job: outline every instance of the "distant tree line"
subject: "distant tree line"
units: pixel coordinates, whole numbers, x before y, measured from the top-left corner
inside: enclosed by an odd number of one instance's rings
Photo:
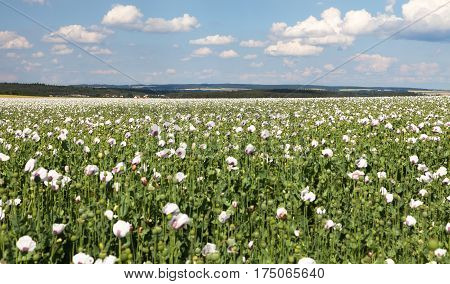
[[[5,83],[0,83],[0,94],[15,96],[65,97],[81,97],[104,98],[132,98],[136,97],[141,98],[313,98],[336,97],[376,97],[407,96],[417,96],[417,93],[394,91],[377,91],[373,90],[367,91],[335,91],[331,90],[291,89],[250,90],[228,91],[189,91],[157,90],[145,88],[135,88],[119,87],[115,88],[105,87],[79,86],[61,86],[41,84],[37,83],[33,84]]]

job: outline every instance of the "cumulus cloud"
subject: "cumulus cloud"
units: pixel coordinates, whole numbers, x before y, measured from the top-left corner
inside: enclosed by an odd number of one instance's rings
[[[169,75],[175,75],[176,74],[176,70],[172,68],[168,68],[166,71],[166,74]]]
[[[405,76],[409,76],[426,77],[433,76],[439,73],[440,69],[439,64],[435,63],[431,63],[421,62],[422,63],[408,64],[402,64],[399,69],[401,74]]]
[[[71,54],[73,51],[74,50],[65,44],[55,44],[51,49],[52,53],[58,55],[64,55]]]
[[[204,38],[200,38],[195,40],[190,40],[189,42],[190,44],[199,45],[224,45],[229,44],[235,41],[235,40],[232,36],[228,35],[229,36],[217,35],[219,34],[216,35],[208,36]]]
[[[385,7],[385,12],[389,14],[393,14],[394,13],[394,9],[396,2],[396,0],[387,0],[387,3]]]
[[[256,68],[260,68],[264,66],[264,63],[262,62],[252,62],[250,65],[250,67]]]
[[[12,31],[0,31],[0,49],[22,49],[31,48],[32,46],[25,37],[18,35],[16,32]]]
[[[63,39],[65,39],[80,43],[98,43],[102,41],[106,38],[108,31],[99,29],[95,27],[88,29],[80,25],[70,25],[66,26],[62,26],[55,32],[48,34],[43,37],[43,41],[47,42],[56,43],[62,43],[67,42]]]
[[[102,24],[110,26],[125,28],[147,32],[163,33],[176,32],[186,32],[191,30],[200,26],[196,18],[188,14],[168,20],[163,18],[149,18],[146,20],[143,19],[143,15],[137,7],[132,5],[116,5],[103,17]]]
[[[450,41],[450,5],[446,5],[446,6],[435,12],[431,16],[426,17],[403,33],[398,36],[400,37],[408,39],[430,41]],[[419,0],[410,0],[402,6],[402,13],[405,24],[410,23],[422,17],[440,7],[448,2],[447,0],[429,0],[425,1]]]
[[[398,16],[394,14],[395,0],[387,0],[385,8],[385,13],[372,14],[364,9],[360,10],[351,10],[343,14],[336,8],[331,7],[323,11],[320,18],[311,16],[291,26],[283,22],[272,23],[270,38],[275,41],[279,40],[294,39],[302,43],[316,46],[337,45],[343,47],[351,46],[358,36],[365,35],[389,35],[414,22],[418,19],[428,14],[429,16],[416,23],[395,37],[399,39],[407,39],[427,41],[450,41],[450,5],[444,6],[448,0],[408,0],[402,6],[402,13]],[[438,8],[442,9],[435,11]]]
[[[106,48],[102,48],[98,46],[89,46],[91,47],[86,47],[86,50],[95,55],[111,55],[112,53],[112,51],[110,49]]]
[[[301,40],[293,40],[289,41],[278,41],[276,44],[268,46],[265,50],[265,53],[272,56],[306,56],[317,55],[323,52],[323,47],[320,47],[301,43]]]
[[[222,58],[226,59],[231,58],[235,58],[239,56],[239,54],[235,51],[231,49],[230,50],[226,50],[220,53],[219,56]]]
[[[247,54],[249,55],[245,55],[243,58],[243,59],[248,60],[252,60],[257,58],[259,56],[255,54]]]
[[[347,12],[343,18],[340,10],[332,7],[322,12],[320,20],[312,15],[305,20],[297,22],[294,26],[289,26],[283,22],[273,23],[271,29],[272,37],[279,38],[295,38],[305,44],[324,46],[325,45],[337,45],[345,47],[353,44],[356,36],[375,32],[382,26],[385,28],[395,26],[401,20],[393,15],[382,14],[374,16],[365,10],[352,10]]]
[[[363,54],[356,58],[355,61],[360,63],[355,69],[356,71],[364,73],[377,73],[386,72],[391,66],[391,65],[397,61],[397,59],[392,57],[387,57],[377,54]]]
[[[132,5],[115,5],[111,10],[107,12],[107,14],[103,17],[102,24],[107,25],[113,26],[117,26],[136,27],[136,24],[140,22],[143,15],[138,8]]]
[[[193,57],[204,57],[212,54],[212,50],[210,48],[206,47],[201,47],[203,48],[199,48],[193,51],[191,55]]]
[[[242,41],[240,42],[240,46],[245,47],[252,48],[263,47],[267,44],[265,42],[257,40],[249,39],[251,40]]]
[[[45,54],[41,51],[37,51],[39,52],[32,53],[32,57],[35,58],[41,58],[45,56]]]

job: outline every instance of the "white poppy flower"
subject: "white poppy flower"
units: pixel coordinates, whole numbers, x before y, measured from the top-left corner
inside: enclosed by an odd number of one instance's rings
[[[94,259],[91,256],[84,253],[79,253],[75,255],[74,255],[72,259],[72,262],[75,264],[92,264],[94,263]]]
[[[395,262],[391,259],[389,258],[385,260],[385,264],[395,264]]]
[[[176,172],[175,179],[178,183],[180,183],[185,180],[187,176],[183,173],[182,172],[178,172],[177,174]]]
[[[322,151],[322,156],[327,157],[332,157],[333,155],[333,151],[331,149],[327,148]]]
[[[99,171],[99,170],[98,166],[94,165],[90,165],[86,166],[84,171],[85,175],[90,176],[97,174]]]
[[[288,212],[287,211],[285,208],[278,208],[276,214],[276,218],[281,220],[285,220],[287,217]]]
[[[187,214],[179,214],[177,215],[172,217],[172,218],[169,223],[169,224],[173,229],[177,230],[184,227],[189,222],[189,218]]]
[[[35,166],[36,160],[37,159],[29,159],[26,164],[24,170],[26,172],[32,172]]]
[[[174,203],[167,203],[163,208],[163,210],[162,210],[165,215],[169,215],[170,214],[175,215],[179,213],[180,211],[178,205]]]
[[[440,167],[435,173],[435,175],[439,177],[443,177],[443,176],[447,175],[447,169],[444,167]]]
[[[102,260],[103,259],[97,259],[94,264],[113,264],[117,261],[117,257],[113,256],[114,255],[110,255],[106,257]]]
[[[248,132],[252,133],[256,131],[256,127],[254,125],[250,125],[247,129]]]
[[[385,198],[387,203],[391,203],[392,202],[394,197],[393,194],[389,193],[387,193],[386,195],[385,193]]]
[[[447,251],[448,250],[444,249],[439,248],[434,251],[435,257],[436,255],[439,259],[440,258],[446,255]]]
[[[377,175],[378,178],[381,179],[386,179],[387,177],[387,176],[386,172],[378,172]]]
[[[417,200],[411,199],[409,205],[410,207],[414,209],[415,208],[417,208],[421,206],[422,204],[423,206],[423,202],[419,200]]]
[[[0,161],[5,162],[9,160],[10,158],[11,157],[5,154],[1,153],[0,154]]]
[[[186,155],[186,148],[180,148],[182,147],[178,148],[175,152],[178,157],[182,159],[184,159]]]
[[[417,164],[419,160],[418,156],[417,155],[413,155],[412,157],[411,155],[409,159],[412,164]]]
[[[385,187],[381,187],[380,190],[380,192],[383,196],[387,194],[388,192],[386,188]]]
[[[100,180],[100,181],[108,183],[109,182],[113,179],[113,174],[110,172],[106,171],[102,171],[99,176]]]
[[[17,248],[22,252],[32,252],[36,247],[36,243],[30,236],[26,235],[18,239],[18,240],[16,243]]]
[[[126,167],[124,162],[122,162],[118,163],[112,170],[113,175],[114,174],[118,174],[124,171],[125,171]]]
[[[447,233],[450,233],[450,223],[447,223],[445,229]]]
[[[52,233],[55,235],[60,235],[64,230],[66,225],[64,224],[53,224],[52,227]]]
[[[361,158],[356,161],[356,165],[359,169],[366,168],[368,165],[367,160],[363,158]]]
[[[5,214],[1,207],[0,208],[0,221],[1,221],[5,218]]]
[[[326,228],[324,229],[330,229],[334,227],[335,227],[336,224],[330,219],[328,220],[327,220],[324,227]]]
[[[410,227],[414,226],[417,222],[415,218],[409,215],[406,218],[405,222],[403,223],[406,225]]]
[[[222,211],[218,217],[220,223],[225,223],[231,216],[229,214],[228,215],[226,211]]]
[[[131,224],[127,222],[120,220],[113,225],[113,232],[116,237],[121,238],[125,237],[129,232],[131,228]]]
[[[419,195],[421,195],[423,197],[428,194],[428,191],[424,189],[422,189],[419,191]]]
[[[364,172],[357,170],[354,171],[354,172],[346,174],[349,175],[347,176],[354,180],[359,180],[361,176],[362,177],[365,176]]]
[[[301,258],[298,263],[298,264],[307,265],[316,264],[316,261],[314,259],[307,257],[303,257],[305,258]]]
[[[104,213],[104,215],[107,219],[111,221],[113,219],[114,215],[113,211],[111,210],[106,210]]]
[[[251,155],[255,153],[255,149],[256,149],[252,144],[248,144],[245,149],[245,152],[247,155]]]
[[[316,209],[316,213],[319,215],[322,215],[326,213],[326,209],[322,208],[323,207],[319,207]]]
[[[268,139],[270,136],[270,132],[267,130],[262,130],[260,135],[262,139]]]
[[[206,256],[210,254],[215,253],[217,252],[216,245],[211,243],[207,243],[203,248],[201,252],[203,256]]]
[[[141,163],[141,156],[139,155],[137,155],[132,159],[131,164],[133,165],[137,165]]]

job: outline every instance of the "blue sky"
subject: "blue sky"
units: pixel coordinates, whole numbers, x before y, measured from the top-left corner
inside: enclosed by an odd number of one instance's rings
[[[0,4],[0,81],[19,82],[38,82],[58,84],[104,83],[111,84],[128,84],[135,83],[110,67],[87,55],[60,37],[68,39],[141,82],[147,84],[186,83],[246,83],[269,84],[306,84],[370,46],[446,3],[448,0],[382,0],[378,1],[344,0],[301,1],[295,0],[233,0],[223,1],[201,0],[128,1],[84,0],[2,0],[51,28],[55,33],[50,33]],[[323,85],[402,86],[450,89],[450,4],[413,26],[406,31],[316,83]]]

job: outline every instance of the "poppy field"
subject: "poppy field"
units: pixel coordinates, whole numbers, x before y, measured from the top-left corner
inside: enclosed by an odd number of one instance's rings
[[[182,100],[20,99],[0,99],[0,263],[159,263],[366,263],[450,263],[450,182],[448,173],[450,150],[450,97],[415,97],[411,98]]]

